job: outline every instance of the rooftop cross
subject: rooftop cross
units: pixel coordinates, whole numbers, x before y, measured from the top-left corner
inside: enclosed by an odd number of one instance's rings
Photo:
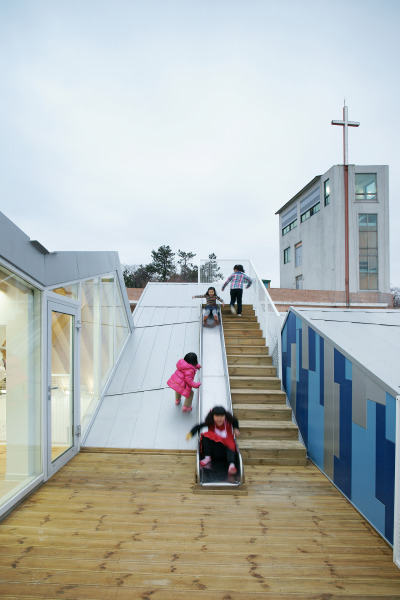
[[[344,161],[344,165],[348,165],[348,128],[349,126],[353,127],[357,127],[361,124],[358,122],[354,122],[348,121],[348,107],[344,104],[343,111],[343,121],[335,120],[331,120],[331,124],[335,125],[339,125],[343,127],[343,145]]]

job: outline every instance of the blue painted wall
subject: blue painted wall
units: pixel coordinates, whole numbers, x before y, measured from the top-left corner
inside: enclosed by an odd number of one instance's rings
[[[334,483],[390,544],[393,544],[395,464],[395,420],[396,402],[394,397],[374,382],[338,350],[328,338],[321,337],[309,324],[290,311],[282,332],[282,381],[310,458]]]

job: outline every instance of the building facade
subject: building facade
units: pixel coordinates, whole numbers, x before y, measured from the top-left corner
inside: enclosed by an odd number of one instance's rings
[[[55,472],[77,453],[97,410],[133,325],[117,252],[48,252],[38,241],[33,241],[0,212],[0,517],[13,508],[18,502]]]
[[[280,287],[292,289],[346,291],[345,222],[344,165],[332,166],[324,175],[317,176],[278,211],[280,235]],[[366,293],[390,293],[389,235],[389,178],[387,165],[348,165],[348,171],[349,273],[349,292],[353,294]]]

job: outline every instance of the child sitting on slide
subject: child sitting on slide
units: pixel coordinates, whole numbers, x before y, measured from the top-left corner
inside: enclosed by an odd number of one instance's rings
[[[209,315],[212,314],[216,323],[218,321],[217,310],[217,299],[224,307],[224,301],[218,296],[214,287],[209,287],[206,293],[202,295],[196,295],[191,298],[206,298],[206,304],[205,315],[203,320],[205,325]]]
[[[234,474],[238,471],[236,467],[237,455],[235,437],[240,435],[238,420],[222,406],[215,406],[208,414],[204,423],[194,426],[186,436],[187,441],[204,427],[208,426],[208,431],[201,434],[200,443],[200,456],[202,456],[200,463],[201,467],[211,466],[212,460],[226,460],[228,464],[228,474]]]

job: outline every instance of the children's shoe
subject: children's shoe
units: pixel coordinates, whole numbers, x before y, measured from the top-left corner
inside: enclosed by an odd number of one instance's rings
[[[209,456],[207,456],[203,458],[205,459],[200,460],[200,465],[203,467],[210,464],[211,462],[211,457]]]
[[[230,463],[228,470],[228,474],[233,475],[237,473],[237,469],[234,463]]]
[[[236,314],[236,310],[234,306],[235,305],[230,305],[230,309],[232,314]]]
[[[181,399],[175,399],[175,405],[180,405]]]
[[[192,406],[188,406],[184,405],[182,407],[182,411],[185,412],[191,412],[192,410]]]

